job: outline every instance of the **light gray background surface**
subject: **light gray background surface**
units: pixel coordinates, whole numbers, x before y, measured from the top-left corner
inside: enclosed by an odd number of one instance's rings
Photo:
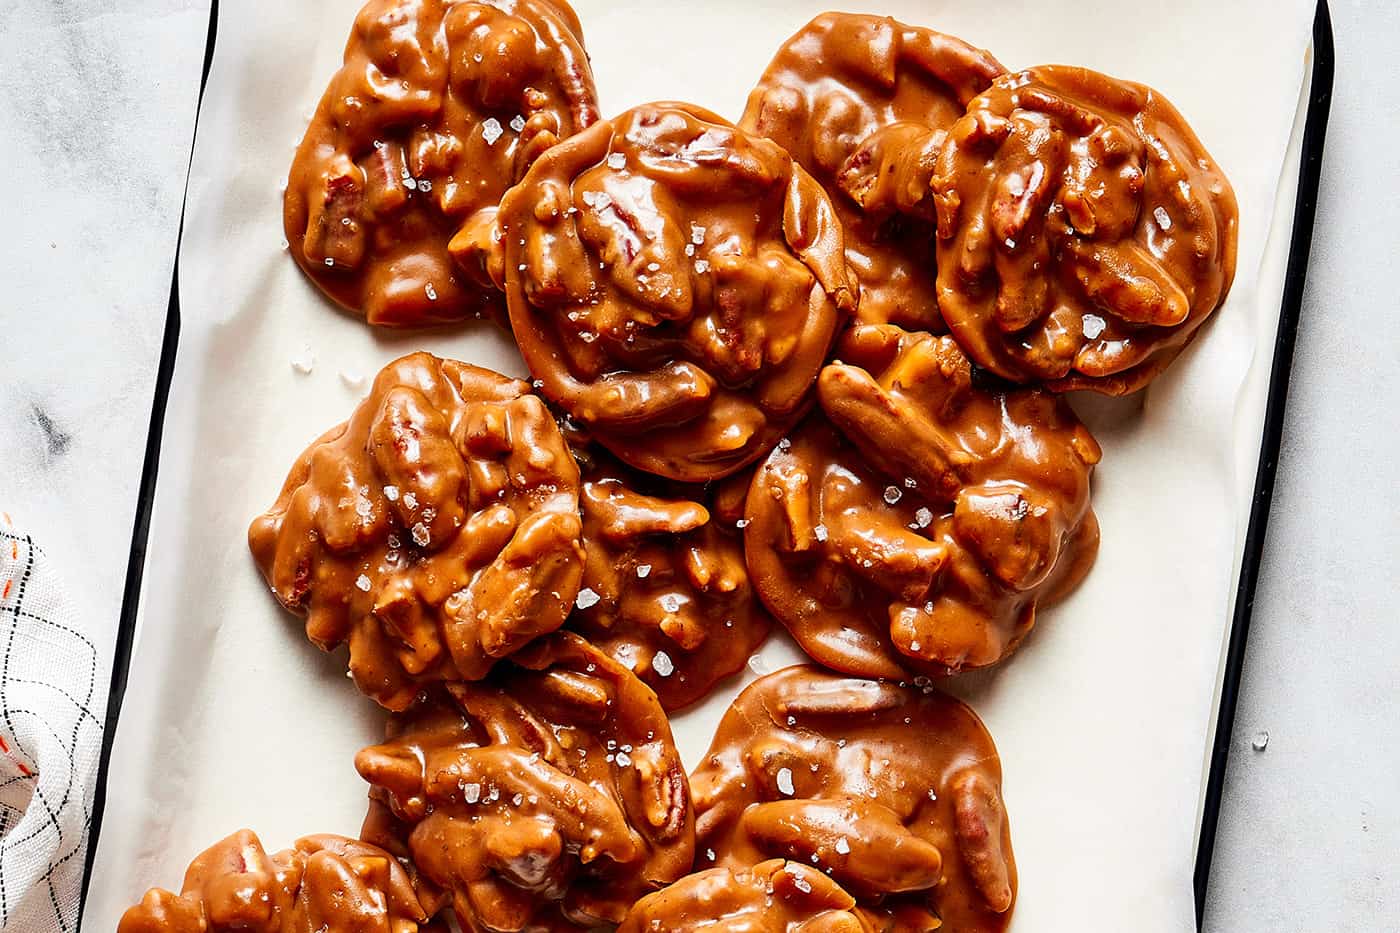
[[[1394,503],[1400,447],[1400,397],[1397,268],[1400,264],[1400,6],[1388,0],[1335,0],[1333,12],[1338,64],[1316,234],[1298,341],[1285,433],[1223,808],[1206,927],[1212,933],[1320,929],[1341,933],[1400,930],[1400,626],[1396,610],[1400,514]],[[168,292],[207,21],[207,0],[12,0],[0,5],[0,124],[9,134],[0,156],[5,222],[0,237],[0,507],[42,532],[47,549],[68,572],[80,609],[117,621]],[[1251,739],[1266,729],[1268,750],[1254,752]]]

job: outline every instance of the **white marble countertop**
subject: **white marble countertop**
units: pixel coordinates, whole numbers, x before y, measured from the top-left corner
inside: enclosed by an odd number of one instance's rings
[[[1338,69],[1312,260],[1299,334],[1283,446],[1224,799],[1206,926],[1213,933],[1310,929],[1365,931],[1400,929],[1400,894],[1393,880],[1400,847],[1400,661],[1393,555],[1400,554],[1400,511],[1388,503],[1400,455],[1400,383],[1379,375],[1400,356],[1393,320],[1400,175],[1400,7],[1387,0],[1333,0]],[[44,531],[47,550],[69,573],[80,609],[117,622],[168,294],[207,20],[205,0],[12,0],[0,6],[0,124],[18,136],[0,152],[10,221],[0,232],[0,271],[9,297],[0,306],[0,507]],[[1262,730],[1270,734],[1266,751],[1254,751],[1251,739]]]

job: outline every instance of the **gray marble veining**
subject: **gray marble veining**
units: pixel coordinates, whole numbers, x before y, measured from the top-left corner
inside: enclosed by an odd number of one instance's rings
[[[0,126],[7,136],[0,150],[0,176],[7,180],[0,204],[0,507],[42,532],[45,548],[67,575],[79,609],[109,619],[114,631],[120,603],[171,274],[208,14],[207,0],[14,0],[0,5]]]

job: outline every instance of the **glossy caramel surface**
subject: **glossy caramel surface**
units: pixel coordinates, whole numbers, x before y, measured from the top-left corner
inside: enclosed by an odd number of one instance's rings
[[[325,651],[348,642],[350,673],[359,689],[389,709],[404,709],[426,682],[482,678],[493,664],[536,637],[560,628],[575,602],[583,566],[577,468],[550,413],[525,383],[474,366],[417,352],[386,365],[349,419],[314,442],[294,465],[275,504],[249,527],[249,548],[275,596],[289,610],[306,616],[307,637]]]
[[[446,247],[462,224],[490,225],[501,195],[545,148],[598,119],[593,80],[577,16],[564,0],[370,0],[357,16],[345,52],[343,67],[333,76],[292,163],[284,201],[284,229],[292,256],[317,286],[338,303],[379,326],[414,327],[488,316],[503,320],[504,302],[483,269],[458,269]]]
[[[1179,113],[1155,90],[1074,66],[1041,66],[999,78],[952,128],[933,175],[938,233],[939,305],[954,336],[977,364],[1015,382],[1045,382],[1057,390],[1084,389],[1123,395],[1145,386],[1179,354],[1225,297],[1233,277],[1237,248],[1238,206],[1228,181]]]
[[[840,323],[856,302],[855,284],[846,265],[841,227],[826,193],[779,146],[743,132],[714,114],[689,104],[661,103],[641,106],[598,124],[546,152],[502,201],[499,220],[510,319],[519,348],[542,393],[580,423],[593,438],[634,467],[680,481],[703,482],[735,472],[767,451],[811,403],[811,388]]]
[[[861,285],[856,319],[865,323],[893,323],[906,328],[944,332],[935,285],[934,217],[931,182],[935,158],[949,129],[964,113],[967,104],[1005,70],[991,55],[956,38],[885,17],[829,12],[819,16],[783,44],[750,96],[741,127],[781,144],[829,193],[845,231],[847,258]]]
[[[812,667],[791,667],[751,683],[721,720],[709,752],[691,778],[697,817],[697,866],[742,869],[772,858],[784,858],[819,868],[858,899],[858,912],[874,930],[904,933],[989,933],[1006,929],[1015,899],[1016,873],[996,748],[977,716],[962,703],[936,690],[846,677]]]
[[[994,664],[1013,651],[1034,625],[1036,609],[1066,594],[1085,576],[1098,550],[1098,526],[1090,506],[1090,473],[1102,455],[1098,444],[1061,398],[1040,390],[978,387],[967,359],[951,338],[903,331],[888,325],[860,325],[849,331],[818,383],[822,409],[757,469],[747,502],[746,555],[752,579],[763,601],[812,657],[833,668],[862,676],[900,678],[907,672],[942,675]]]

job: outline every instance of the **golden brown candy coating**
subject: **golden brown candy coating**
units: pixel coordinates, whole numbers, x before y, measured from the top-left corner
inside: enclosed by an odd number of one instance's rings
[[[405,708],[425,682],[482,678],[494,663],[537,636],[559,629],[575,603],[583,566],[577,468],[550,413],[525,383],[474,366],[418,352],[388,364],[348,421],[317,440],[295,464],[275,505],[249,527],[249,547],[274,593],[286,608],[306,616],[307,636],[324,651],[348,641],[351,674],[360,690],[392,710]]]
[[[189,866],[180,894],[152,888],[139,904],[129,909],[119,922],[118,933],[366,933],[415,933],[429,922],[429,914],[419,902],[411,877],[394,856],[374,845],[334,835],[308,836],[297,841],[293,848],[268,856],[255,834],[245,829],[232,834],[197,857]]]
[[[827,12],[817,17],[783,45],[751,94],[740,126],[780,144],[828,190],[845,230],[847,259],[861,282],[857,320],[866,323],[892,323],[911,329],[943,331],[935,284],[934,216],[930,181],[936,155],[950,126],[964,114],[967,104],[1005,70],[990,54],[951,36],[877,16]]]
[[[643,470],[685,482],[703,482],[735,472],[770,448],[810,404],[812,386],[841,319],[855,304],[855,285],[846,265],[840,224],[824,191],[778,146],[737,129],[713,113],[683,103],[644,105],[596,125],[546,152],[504,199],[499,213],[509,314],[518,345],[542,392],[621,459]]]
[[[871,929],[854,910],[856,900],[824,873],[796,862],[773,859],[749,868],[716,868],[698,872],[638,901],[619,928],[617,933],[689,933],[703,930],[709,933],[871,933]]]
[[[581,500],[586,558],[578,605],[568,624],[652,687],[668,712],[689,705],[704,696],[717,681],[740,670],[768,633],[772,622],[750,586],[738,524],[749,484],[747,474],[730,478],[710,490],[662,483],[631,470],[600,451],[579,452],[583,476]]]
[[[899,678],[907,671],[938,675],[994,664],[1013,650],[1034,625],[1036,609],[1066,595],[1087,573],[1098,550],[1098,525],[1090,506],[1090,473],[1102,455],[1098,444],[1061,398],[1037,389],[1002,391],[974,386],[970,364],[951,338],[902,331],[889,325],[859,325],[842,338],[838,362],[822,370],[818,393],[826,420],[813,418],[758,468],[747,501],[746,555],[753,583],[764,603],[813,658],[832,668],[861,676]]]
[[[576,15],[564,0],[370,0],[357,16],[341,67],[330,83],[293,161],[284,202],[284,228],[292,255],[311,279],[334,300],[378,326],[424,326],[483,316],[504,318],[504,302],[483,270],[456,268],[446,247],[462,225],[489,226],[501,195],[545,148],[598,119],[593,80]]]
[[[518,653],[483,682],[447,685],[450,701],[436,696],[391,719],[387,742],[360,751],[355,766],[397,818],[412,826],[407,843],[420,872],[451,892],[458,917],[468,931],[566,930],[618,923],[635,899],[688,873],[693,857],[693,819],[686,779],[667,720],[654,694],[637,678],[576,635],[559,632]]]
[[[1006,929],[1015,898],[1016,874],[996,748],[977,716],[962,703],[933,689],[849,678],[810,667],[791,667],[755,681],[736,700],[722,720],[705,761],[690,778],[697,814],[698,863],[732,868],[754,865],[768,858],[785,858],[821,869],[859,900],[859,911],[875,931],[918,933],[937,929],[962,933],[989,933]]]
[[[1156,90],[1072,66],[1042,66],[999,78],[952,128],[933,177],[938,229],[939,304],[950,329],[975,363],[1016,382],[1044,381],[1056,390],[1087,389],[1113,395],[1130,393],[1146,385],[1176,357],[1225,298],[1233,277],[1237,245],[1237,206],[1231,186],[1180,114]]]

